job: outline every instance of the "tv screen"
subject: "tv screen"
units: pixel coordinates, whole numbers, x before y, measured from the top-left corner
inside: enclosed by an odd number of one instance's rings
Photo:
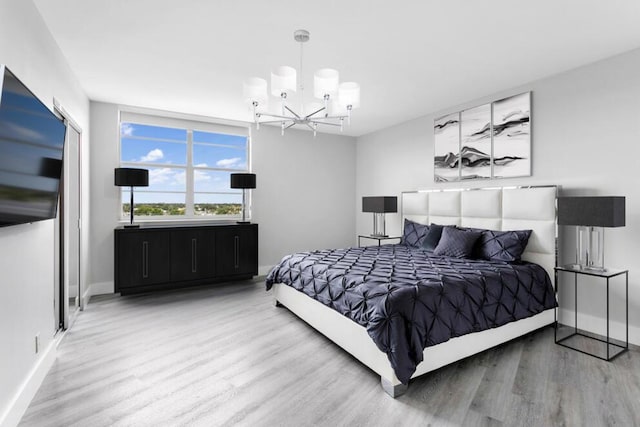
[[[0,82],[0,227],[54,218],[56,214],[62,168],[63,151],[66,132],[66,125],[47,108],[6,66],[0,65],[0,74],[3,78]]]

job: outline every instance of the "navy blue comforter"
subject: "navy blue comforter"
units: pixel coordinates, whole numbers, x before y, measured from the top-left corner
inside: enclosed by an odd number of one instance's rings
[[[313,251],[288,255],[268,274],[266,281],[267,291],[275,283],[284,283],[304,293],[364,326],[379,349],[387,354],[398,379],[406,384],[422,359],[424,348],[447,341],[451,338],[500,326],[512,321],[526,318],[556,306],[554,291],[547,273],[542,267],[531,263],[512,263],[433,256],[421,249],[400,245],[385,245],[378,247],[370,247]]]

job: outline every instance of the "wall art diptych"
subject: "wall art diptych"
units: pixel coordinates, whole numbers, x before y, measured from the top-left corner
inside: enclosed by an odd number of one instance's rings
[[[530,99],[531,91],[500,100],[434,119],[434,182],[443,182],[465,180],[531,176],[531,106]]]

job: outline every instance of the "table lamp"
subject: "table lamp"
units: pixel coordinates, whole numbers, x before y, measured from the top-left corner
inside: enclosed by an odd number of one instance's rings
[[[393,213],[397,212],[397,197],[393,196],[376,196],[372,197],[362,197],[362,212],[373,212],[373,232],[370,236],[377,237],[387,237],[385,230],[385,213]]]
[[[140,225],[133,225],[134,215],[134,187],[144,187],[149,185],[149,172],[147,169],[129,168],[115,168],[115,186],[126,186],[131,187],[130,210],[130,224],[125,226],[125,228],[136,228]]]
[[[231,173],[230,176],[230,187],[234,189],[243,189],[242,198],[242,221],[237,221],[237,223],[242,224],[247,224],[250,222],[246,220],[246,189],[256,189],[256,175],[251,173]]]
[[[576,262],[578,268],[597,271],[605,271],[604,262],[604,227],[625,227],[625,197],[615,196],[607,196],[605,197],[558,197],[558,225],[572,225],[577,226],[576,235]]]

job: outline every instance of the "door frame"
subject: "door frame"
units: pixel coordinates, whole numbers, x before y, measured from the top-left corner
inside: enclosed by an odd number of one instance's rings
[[[69,292],[68,284],[65,280],[65,266],[66,260],[65,247],[65,225],[66,207],[64,202],[66,179],[63,165],[59,202],[58,227],[57,233],[58,241],[57,249],[59,254],[57,265],[58,271],[56,283],[56,292],[59,299],[57,306],[56,321],[57,321],[56,330],[63,331],[70,327],[78,310],[83,311],[85,307],[84,294],[84,282],[82,276],[82,235],[83,231],[82,224],[82,148],[83,134],[82,129],[67,111],[63,107],[58,100],[54,98],[54,111],[64,122],[67,128],[64,142],[68,142],[71,127],[78,135],[77,159],[73,163],[77,161],[78,179],[77,193],[78,199],[78,284],[77,309],[71,314],[68,297]]]

